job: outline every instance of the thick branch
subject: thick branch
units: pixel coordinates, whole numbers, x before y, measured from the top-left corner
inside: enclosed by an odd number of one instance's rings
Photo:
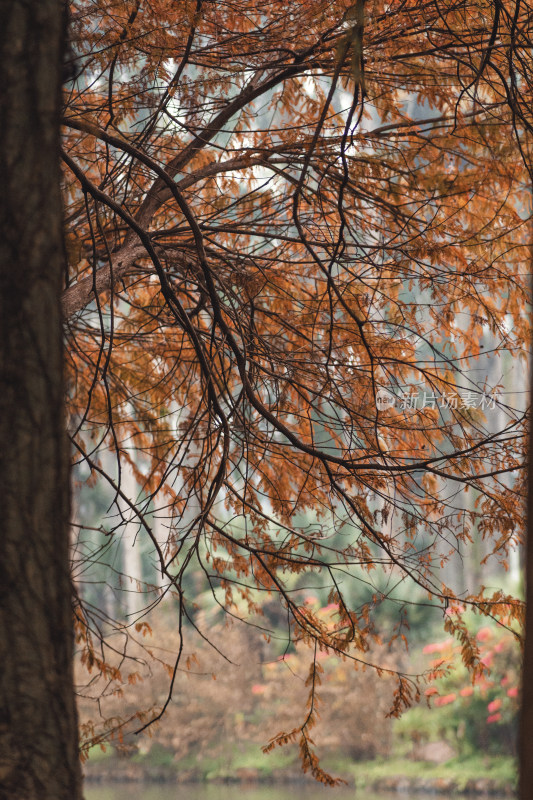
[[[113,282],[119,280],[130,272],[136,259],[143,256],[145,252],[137,243],[127,240],[126,244],[119,250],[113,260],[112,270],[108,264],[97,270],[95,274],[82,279],[63,292],[62,303],[63,313],[65,320],[80,311],[100,294],[111,289]],[[268,161],[264,156],[250,157],[246,154],[223,162],[211,163],[182,178],[176,185],[177,191],[183,191],[203,179],[226,172],[247,168],[256,165],[267,165]],[[113,146],[123,150],[160,173],[158,179],[162,180],[163,170],[141,151],[126,141],[88,122],[77,119],[65,119],[63,123],[77,130],[88,133]],[[173,185],[172,178],[165,176],[167,185],[160,192],[161,203],[173,195],[169,184]]]
[[[100,294],[111,289],[113,283],[130,273],[136,260],[144,255],[145,251],[135,242],[130,242],[119,251],[113,261],[112,268],[107,264],[99,269],[94,274],[82,279],[64,291],[62,297],[62,310],[64,319],[68,319],[84,308]]]

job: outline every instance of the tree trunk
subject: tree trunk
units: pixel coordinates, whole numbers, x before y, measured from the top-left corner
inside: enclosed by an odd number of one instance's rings
[[[64,433],[61,322],[59,301],[64,267],[60,189],[59,144],[60,94],[64,6],[60,0],[0,0],[0,320],[1,342],[0,371],[0,488],[2,500],[0,533],[0,797],[15,800],[77,800],[82,797],[72,663],[72,611],[68,545],[69,528],[68,452]]]
[[[528,451],[527,518],[524,573],[526,610],[525,617],[525,637],[522,670],[522,690],[519,737],[519,800],[530,800],[533,796],[533,682],[532,678],[533,672],[533,468],[531,462],[533,454],[533,427],[530,410]],[[533,368],[532,357],[530,352],[529,369],[530,376],[529,409],[533,399]],[[531,253],[533,264],[533,247]]]
[[[140,551],[139,530],[139,524],[130,506],[119,497],[118,505],[126,521],[122,528],[121,541],[123,579],[121,595],[123,610],[127,622],[131,623],[135,621],[136,616],[144,606],[149,604],[145,593],[138,590],[138,585],[142,583],[142,560]],[[131,466],[127,463],[123,463],[121,485],[122,490],[132,503],[136,503],[138,499],[139,489]]]

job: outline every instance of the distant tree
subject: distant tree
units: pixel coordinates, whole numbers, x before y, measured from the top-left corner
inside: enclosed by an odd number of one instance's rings
[[[379,633],[375,618],[385,601],[398,608],[397,626],[385,635],[390,641],[404,636],[415,591],[442,613],[446,629],[460,640],[464,662],[476,674],[485,669],[462,616],[470,608],[511,625],[522,616],[522,604],[502,590],[444,581],[441,564],[483,538],[486,556],[505,561],[523,534],[525,408],[504,393],[499,376],[507,359],[525,360],[528,344],[531,86],[530,6],[489,0],[313,2],[117,2],[78,0],[72,4],[72,40],[78,79],[69,89],[64,116],[65,212],[69,266],[63,304],[68,330],[68,424],[77,459],[110,487],[114,510],[105,535],[111,544],[128,527],[127,540],[152,551],[160,576],[156,586],[123,569],[122,591],[143,591],[147,606],[167,593],[175,597],[179,632],[196,620],[190,571],[200,569],[217,602],[236,617],[261,613],[262,598],[277,594],[286,612],[292,637],[363,663]],[[105,638],[106,613],[85,603],[81,589],[76,630],[85,665],[119,681],[125,676],[94,643]],[[325,624],[304,601],[300,589],[317,573],[330,588],[330,602],[338,606],[336,624]],[[325,781],[310,746],[316,674],[310,666],[310,709],[304,723],[276,741],[299,739],[304,765]],[[418,692],[417,680],[399,670],[393,714],[399,714]],[[124,490],[127,470],[135,475],[139,491]]]
[[[0,4],[0,174],[0,314],[1,336],[0,383],[0,484],[2,495],[0,552],[0,796],[12,800],[77,800],[82,796],[72,664],[73,640],[71,584],[69,572],[69,458],[64,426],[63,356],[60,293],[65,273],[60,176],[60,92],[64,10],[57,0],[4,0]]]

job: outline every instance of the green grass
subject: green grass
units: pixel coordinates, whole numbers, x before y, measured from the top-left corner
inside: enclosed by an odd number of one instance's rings
[[[153,767],[164,767],[175,768],[175,762],[173,753],[154,741],[148,754],[136,753],[132,758],[132,762],[140,764],[146,764]]]
[[[102,750],[101,745],[95,745],[91,747],[88,751],[88,758],[91,763],[100,762],[111,758],[115,755],[115,751],[113,747],[108,744],[104,744],[105,750]]]
[[[279,772],[289,768],[299,769],[296,752],[278,749],[265,756],[258,745],[252,744],[242,748],[231,746],[226,753],[213,757],[207,752],[203,754],[194,753],[176,762],[172,752],[156,744],[151,747],[150,753],[137,753],[131,758],[132,762],[148,769],[159,768],[165,768],[171,773],[190,773],[199,781],[231,780],[237,776],[239,770],[251,770],[256,771],[259,778],[263,780],[274,779]]]
[[[457,790],[461,792],[469,783],[481,780],[492,782],[492,788],[508,794],[517,783],[517,768],[515,760],[509,756],[476,755],[456,757],[444,764],[438,765],[398,757],[357,762],[349,761],[345,758],[323,757],[320,764],[333,775],[345,778],[359,789],[369,789],[384,781],[392,781],[396,778],[418,781],[451,781]],[[179,761],[175,761],[173,753],[157,744],[146,754],[136,753],[131,761],[144,767],[148,773],[152,770],[163,770],[168,776],[188,773],[192,781],[216,781],[238,779],[240,770],[254,771],[259,780],[267,782],[281,780],[286,775],[298,773],[300,766],[295,748],[278,748],[265,756],[257,744],[249,744],[243,747],[229,746],[226,753],[213,756],[195,753]],[[98,748],[93,748],[90,755],[90,762],[113,761],[119,767],[119,760],[110,746],[105,754]]]
[[[407,759],[383,759],[348,764],[344,761],[335,763],[330,759],[323,765],[332,771],[348,773],[354,780],[358,788],[371,786],[380,780],[397,777],[410,779],[439,780],[452,780],[460,791],[471,781],[486,779],[493,781],[495,785],[504,792],[515,786],[517,778],[517,768],[515,760],[509,756],[483,756],[478,754],[473,756],[452,759],[444,764],[438,765],[418,762]]]

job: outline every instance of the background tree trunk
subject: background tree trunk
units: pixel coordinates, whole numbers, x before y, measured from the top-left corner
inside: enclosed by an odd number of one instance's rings
[[[82,797],[72,665],[73,636],[68,544],[69,491],[68,486],[68,452],[64,435],[61,322],[59,301],[64,265],[60,187],[59,148],[60,94],[64,7],[60,0],[0,0],[0,308],[1,353],[0,360],[0,485],[2,501],[0,547],[0,798],[32,800],[76,800]]]

